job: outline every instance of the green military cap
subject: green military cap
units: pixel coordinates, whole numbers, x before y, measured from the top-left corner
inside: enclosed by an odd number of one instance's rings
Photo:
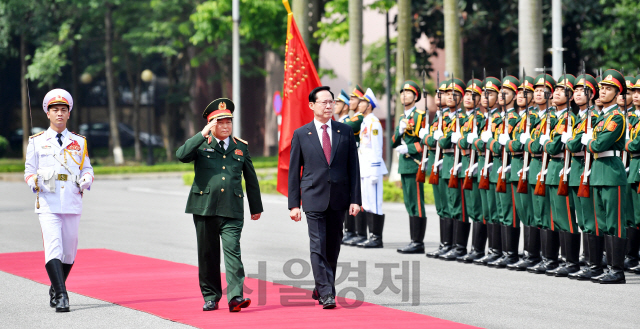
[[[210,121],[214,119],[233,118],[233,113],[235,109],[234,103],[230,99],[224,98],[219,98],[210,103],[206,108],[203,114],[203,117]]]
[[[518,89],[526,89],[533,92],[534,90],[534,78],[530,76],[525,76],[521,83],[518,87]]]
[[[468,80],[466,91],[471,91],[477,93],[475,94],[480,94],[482,93],[482,89],[484,85],[482,81],[478,79]]]
[[[363,89],[358,85],[356,85],[355,89],[352,91],[351,96],[356,97],[360,99],[365,99],[364,94],[365,96],[365,93]]]
[[[466,85],[462,80],[455,78],[453,79],[448,81],[447,90],[446,88],[447,91],[451,90],[460,92],[463,96],[466,88]]]
[[[602,81],[599,83],[602,85],[608,85],[613,86],[617,88],[621,94],[626,94],[627,87],[624,76],[618,71],[614,69],[607,69],[602,75]]]
[[[502,86],[502,84],[500,80],[494,77],[487,77],[484,81],[484,86],[483,90],[487,89],[492,91],[499,92]]]
[[[345,89],[341,89],[341,91],[337,98],[339,98],[335,101],[341,101],[348,105],[349,105],[349,101],[350,97],[349,96],[344,90]]]
[[[558,80],[556,87],[561,87],[568,88],[572,91],[574,91],[575,83],[575,76],[574,76],[570,74],[563,74]]]
[[[520,84],[520,82],[516,77],[509,75],[505,77],[504,77],[502,81],[502,87],[510,89],[517,93],[518,87]]]
[[[636,84],[637,80],[635,77],[631,76],[625,76],[625,81],[627,88],[627,90],[629,90],[633,89],[634,85]]]
[[[584,74],[586,75],[579,75],[576,79],[575,87],[582,86],[584,87],[586,85],[594,94],[596,91],[597,81],[594,77],[589,74]]]
[[[637,76],[636,77],[636,82],[633,87],[632,89],[640,89],[640,75],[639,75]]]
[[[417,83],[411,80],[408,80],[403,83],[403,86],[400,91],[401,92],[405,90],[408,90],[414,92],[415,95],[416,93],[417,99],[416,101],[420,101],[421,97],[420,87],[419,87]]]
[[[449,83],[449,80],[444,80],[446,81],[441,81],[439,86],[438,87],[438,91],[439,91],[443,92],[447,90],[447,87]]]
[[[544,86],[549,88],[552,93],[553,93],[556,85],[556,81],[550,75],[546,74],[539,74],[534,80],[534,85],[535,87],[540,86]]]

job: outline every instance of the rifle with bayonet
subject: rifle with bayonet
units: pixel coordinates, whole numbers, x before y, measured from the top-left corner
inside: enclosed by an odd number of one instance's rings
[[[568,183],[568,177],[569,166],[571,158],[571,153],[565,144],[564,164],[561,179],[558,188],[557,195],[562,196],[568,196],[568,192],[569,188]],[[564,76],[564,90],[566,102],[565,123],[565,133],[572,132],[573,130],[572,128],[571,117],[569,114],[571,109],[570,102],[568,95],[568,80],[566,74],[566,63],[564,66],[563,78]]]
[[[454,149],[454,162],[453,166],[451,170],[450,179],[448,185],[449,188],[459,188],[458,175],[458,165],[460,162],[460,148],[458,144],[459,140],[453,145]],[[453,110],[454,112],[455,128],[455,132],[459,134],[460,132],[460,115],[457,108]],[[455,92],[455,78],[452,72],[451,87],[452,85],[452,96],[457,107],[458,106],[457,96]]]
[[[523,194],[528,194],[528,189],[527,172],[529,164],[530,154],[527,149],[526,145],[523,145],[523,165],[520,174],[517,188],[517,192]],[[530,129],[531,123],[530,119],[529,104],[527,96],[528,92],[526,88],[526,73],[523,67],[523,80],[524,86],[523,91],[525,98],[526,105],[525,132],[528,136],[530,133]]]
[[[425,143],[421,160],[418,171],[416,177],[416,182],[424,183],[426,179],[425,170],[428,152],[428,147]],[[426,73],[423,69],[422,73],[423,87],[423,95],[425,110],[425,118],[422,123],[422,129],[429,127],[430,123],[430,114],[427,105],[427,97],[426,84],[425,79]]]
[[[496,192],[501,193],[506,193],[506,178],[507,156],[507,146],[503,146],[502,159],[502,163],[501,172],[498,178],[498,181],[496,185]],[[503,87],[501,91],[502,96],[502,100],[504,104],[502,106],[502,114],[503,112],[502,119],[503,120],[502,127],[502,133],[509,133],[509,130],[506,105],[506,101],[504,89]],[[501,70],[501,82],[505,81],[504,80],[502,69]]]
[[[540,173],[538,175],[536,185],[534,191],[534,195],[541,196],[545,196],[546,194],[545,171],[547,170],[548,158],[548,153],[544,151],[544,145],[542,145],[543,153]],[[545,89],[544,94],[546,102],[546,112],[545,116],[546,124],[544,128],[544,134],[550,133],[551,125],[549,104],[549,100],[551,92],[546,90],[546,86]],[[541,130],[538,136],[543,134],[541,126]],[[542,73],[545,74],[545,79],[546,81],[546,73]]]
[[[482,170],[480,174],[480,180],[478,185],[478,189],[489,190],[489,176],[488,167],[490,162],[491,152],[485,143],[485,162]],[[493,122],[493,119],[490,113],[490,109],[487,102],[486,116],[485,121],[485,131],[491,131],[491,127]],[[485,98],[486,98],[488,102],[488,92],[485,85],[484,94]],[[486,85],[486,69],[483,69],[483,73],[484,77],[483,81]]]
[[[438,168],[438,162],[440,161],[442,154],[439,142],[436,140],[436,148],[434,156],[434,162],[432,166],[430,175],[429,180],[430,185],[439,185],[439,176],[440,174]],[[441,93],[439,89],[440,84],[439,83],[439,70],[437,73],[437,85],[436,90],[439,102],[437,115],[438,117],[438,127],[437,125],[438,130],[442,130],[443,120],[442,106]]]
[[[583,173],[581,174],[580,183],[577,194],[579,197],[590,198],[590,182],[589,178],[591,162],[591,153],[585,150],[584,167]],[[591,99],[590,90],[587,86],[586,82],[587,82],[585,71],[585,65],[583,61],[583,74],[585,82],[584,83],[584,91],[587,101],[586,123],[583,134],[587,134],[592,127],[592,110],[590,104]]]
[[[470,155],[470,159],[469,163],[463,184],[463,189],[468,190],[473,190],[473,177],[472,168],[475,163],[476,152],[472,145],[470,147],[471,151]],[[472,130],[473,134],[477,134],[477,127],[476,120],[477,112],[474,112],[473,116],[471,123]],[[475,84],[474,73],[472,70],[471,89],[475,90]],[[475,96],[472,90],[472,97],[474,100],[474,111],[476,106],[475,100]]]

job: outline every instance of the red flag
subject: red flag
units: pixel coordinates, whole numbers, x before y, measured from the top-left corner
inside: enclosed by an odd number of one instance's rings
[[[288,0],[282,0],[288,12],[288,25],[285,60],[284,86],[281,116],[282,114],[281,132],[279,144],[278,173],[277,191],[286,196],[288,195],[288,176],[291,142],[294,130],[313,120],[313,112],[308,106],[308,95],[315,88],[322,85],[313,62],[298,29],[289,6]]]

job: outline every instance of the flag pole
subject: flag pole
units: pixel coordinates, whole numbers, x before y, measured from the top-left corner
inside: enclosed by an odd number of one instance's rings
[[[232,77],[233,99],[235,107],[233,125],[233,132],[234,136],[240,136],[242,132],[241,119],[242,118],[241,103],[240,76],[240,44],[239,27],[240,21],[239,4],[239,0],[233,0],[232,7],[233,30],[232,41]]]

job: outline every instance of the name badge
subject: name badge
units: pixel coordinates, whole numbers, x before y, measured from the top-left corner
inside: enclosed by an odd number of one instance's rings
[[[213,149],[203,148],[203,151],[210,152],[215,152],[215,150]]]

